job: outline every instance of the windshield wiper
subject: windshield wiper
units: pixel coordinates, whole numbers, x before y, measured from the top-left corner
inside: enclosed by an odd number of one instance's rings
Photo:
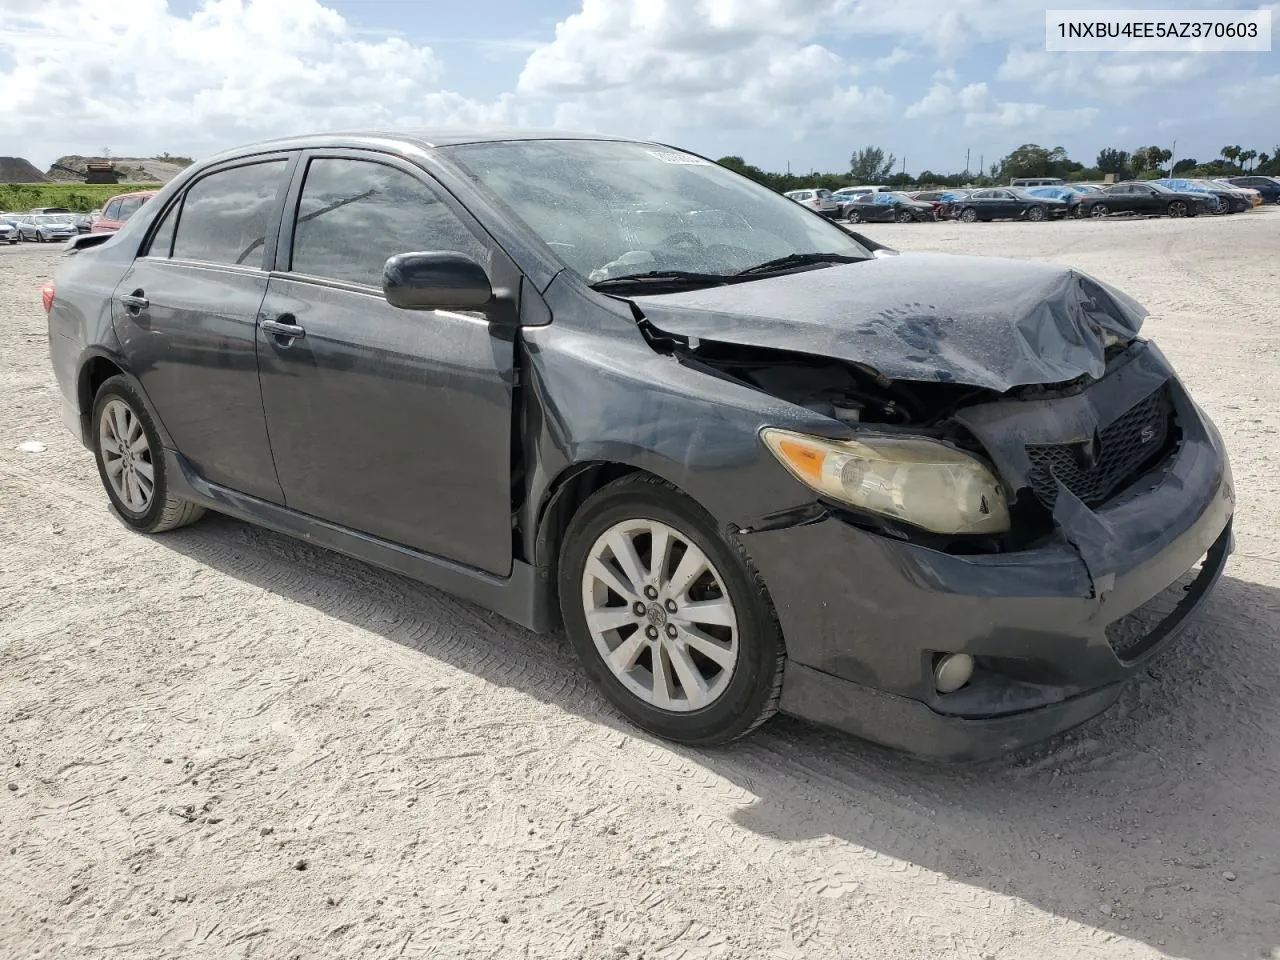
[[[726,275],[673,270],[662,270],[611,277],[589,285],[595,290],[608,289],[614,286],[623,286],[653,284],[657,285],[670,284],[683,285],[688,284],[721,285],[730,281]]]
[[[831,253],[796,253],[774,259],[749,267],[737,272],[734,276],[742,276],[784,269],[792,267],[827,263],[831,264],[859,262],[867,258]]]

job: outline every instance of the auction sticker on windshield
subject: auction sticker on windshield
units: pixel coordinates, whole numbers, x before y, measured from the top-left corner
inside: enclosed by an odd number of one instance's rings
[[[1269,52],[1272,48],[1272,10],[1266,9],[1156,10],[1152,9],[1120,10],[1046,10],[1046,50],[1061,52],[1110,51],[1133,52]]]
[[[711,165],[710,161],[704,159],[693,155],[679,152],[659,151],[649,150],[648,153],[655,158],[667,163],[685,165]]]

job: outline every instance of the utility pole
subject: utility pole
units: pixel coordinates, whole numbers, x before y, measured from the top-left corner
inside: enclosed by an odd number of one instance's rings
[[[1169,176],[1173,178],[1174,172],[1173,168],[1176,161],[1176,140],[1174,140],[1172,145],[1171,156],[1169,162],[1170,165],[1169,170]]]
[[[964,169],[964,173],[967,180],[969,174],[970,168],[970,148],[966,148],[966,160]]]

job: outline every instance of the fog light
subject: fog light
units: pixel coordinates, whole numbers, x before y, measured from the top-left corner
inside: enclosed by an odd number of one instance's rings
[[[953,692],[963,687],[971,678],[974,668],[974,659],[970,654],[945,654],[937,659],[934,669],[934,678],[937,691],[944,694]]]

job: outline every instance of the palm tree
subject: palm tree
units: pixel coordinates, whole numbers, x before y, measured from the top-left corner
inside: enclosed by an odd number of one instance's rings
[[[1252,161],[1258,157],[1258,151],[1250,149],[1241,152],[1239,155],[1239,164],[1250,172],[1253,168]]]
[[[1239,158],[1242,152],[1242,148],[1238,145],[1232,146],[1224,146],[1220,152],[1220,155],[1229,162],[1238,164]]]

